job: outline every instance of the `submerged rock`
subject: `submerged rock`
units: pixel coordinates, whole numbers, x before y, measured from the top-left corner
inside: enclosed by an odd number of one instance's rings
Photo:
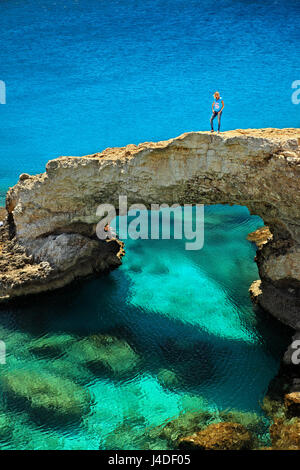
[[[186,437],[180,439],[177,446],[181,449],[215,450],[247,450],[253,448],[253,439],[249,431],[241,425],[237,423],[225,422],[220,423],[213,423],[203,430]]]
[[[100,449],[113,450],[123,449],[127,450],[131,450],[135,449],[140,450],[167,450],[170,448],[166,439],[162,438],[157,435],[151,435],[149,432],[149,428],[146,427],[146,421],[144,417],[140,415],[141,416],[135,416],[131,418],[124,418],[124,421],[120,424],[110,433],[107,436],[100,446]]]
[[[170,421],[159,426],[153,428],[149,430],[149,434],[151,438],[160,438],[166,440],[172,447],[177,443],[178,439],[189,434],[204,428],[212,419],[212,414],[208,411],[203,411],[201,412],[187,412],[182,414],[178,417]]]
[[[29,369],[27,370],[17,370],[11,371],[1,377],[0,382],[6,395],[15,399],[20,399],[22,403],[29,405],[31,411],[49,412],[55,415],[59,415],[62,417],[78,418],[89,410],[90,397],[87,391],[70,380],[49,373],[44,371],[39,372]]]
[[[261,416],[254,412],[247,412],[236,410],[231,410],[229,411],[225,410],[219,412],[219,415],[222,420],[226,422],[230,421],[231,422],[235,422],[244,426],[247,430],[256,435],[262,435],[268,432],[269,423],[267,419],[263,416]]]
[[[167,369],[161,369],[158,371],[157,378],[158,380],[161,385],[168,388],[174,388],[178,386],[179,384],[179,380],[175,372],[171,370]]]
[[[12,424],[10,416],[4,412],[0,411],[0,439],[5,439],[12,434],[13,430],[13,424]]]
[[[55,361],[51,361],[50,364],[44,364],[44,368],[48,370],[52,374],[61,376],[71,380],[75,382],[79,385],[83,385],[90,382],[94,378],[92,373],[87,368],[85,365],[74,358],[66,355],[64,355],[61,357],[55,358]]]
[[[204,397],[200,395],[192,394],[188,393],[183,395],[180,401],[181,403],[181,407],[184,411],[185,413],[188,412],[200,412],[204,410],[208,410],[210,407],[208,400]]]
[[[54,334],[52,335],[46,335],[40,338],[35,339],[31,341],[28,345],[28,349],[32,352],[37,354],[54,355],[58,353],[64,352],[68,345],[76,340],[76,338],[70,335],[66,334]]]
[[[140,359],[138,355],[126,341],[109,335],[93,335],[85,339],[79,341],[71,346],[70,350],[70,354],[77,357],[81,361],[90,366],[100,366],[116,375],[128,373],[136,369],[140,362]]]

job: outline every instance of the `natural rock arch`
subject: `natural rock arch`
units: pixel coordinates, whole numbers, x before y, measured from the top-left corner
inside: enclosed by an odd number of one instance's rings
[[[45,173],[34,176],[23,174],[17,184],[8,191],[6,204],[10,233],[15,232],[15,238],[10,243],[18,244],[18,250],[26,249],[26,255],[36,271],[23,279],[18,275],[16,281],[0,278],[0,297],[7,298],[62,286],[71,281],[75,277],[117,265],[122,254],[122,247],[111,243],[109,252],[95,239],[96,209],[100,203],[110,203],[118,206],[118,195],[127,195],[129,204],[144,203],[148,208],[151,203],[208,204],[235,204],[247,206],[251,213],[259,215],[270,228],[274,237],[256,254],[261,281],[261,285],[255,284],[254,297],[263,307],[286,323],[294,327],[300,318],[300,195],[298,190],[300,169],[300,129],[264,129],[259,130],[238,130],[216,135],[204,132],[191,132],[166,141],[106,149],[102,152],[82,157],[61,157],[48,162]],[[8,257],[15,248],[7,249]]]

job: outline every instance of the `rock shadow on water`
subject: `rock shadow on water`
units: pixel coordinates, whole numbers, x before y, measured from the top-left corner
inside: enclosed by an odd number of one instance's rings
[[[141,273],[143,270],[142,266],[138,264],[132,264],[128,265],[127,269],[130,271],[134,272],[135,273]]]
[[[169,372],[164,374],[160,371],[159,376],[166,386],[174,387],[176,382],[177,387],[190,388],[196,387],[208,381],[212,381],[216,373],[216,369],[214,357],[215,349],[213,345],[205,341],[200,340],[169,337],[164,340],[160,345],[163,356],[169,369],[171,365],[172,374],[175,374],[177,381],[174,376],[170,383],[171,376]]]

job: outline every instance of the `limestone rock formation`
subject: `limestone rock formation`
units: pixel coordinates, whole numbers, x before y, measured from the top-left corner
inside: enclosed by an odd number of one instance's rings
[[[273,236],[270,231],[269,228],[264,226],[248,234],[247,239],[250,241],[255,243],[258,248],[263,248],[261,247],[273,238]]]
[[[287,410],[287,414],[289,415],[296,416],[300,416],[300,392],[290,392],[292,393],[287,393],[284,398],[284,403]]]
[[[0,222],[2,222],[3,224],[4,218],[5,220],[7,214],[5,208],[1,207],[0,208]]]
[[[0,277],[0,297],[7,298],[57,287],[71,281],[74,277],[83,276],[119,263],[120,247],[108,254],[102,243],[95,237],[95,228],[99,218],[95,212],[100,203],[110,203],[118,207],[119,195],[126,195],[129,203],[143,203],[149,208],[151,203],[208,204],[237,204],[247,206],[251,213],[261,216],[274,237],[258,250],[257,259],[261,281],[258,295],[252,295],[260,305],[286,323],[294,327],[299,318],[300,302],[300,196],[298,189],[300,169],[300,129],[254,129],[225,132],[217,136],[206,132],[191,132],[166,141],[107,149],[102,152],[82,157],[61,157],[48,162],[45,173],[36,176],[22,175],[18,183],[8,191],[6,200],[7,218],[10,236],[31,261],[29,278],[18,272],[16,284],[10,277],[10,268],[6,269],[6,278]],[[14,247],[10,252],[15,253]]]
[[[287,423],[282,419],[275,419],[274,423],[270,426],[270,433],[272,444],[272,450],[299,450],[300,446],[300,419],[294,419]]]
[[[179,440],[178,447],[181,449],[191,450],[195,449],[200,450],[250,450],[253,446],[253,439],[250,433],[241,425],[237,423],[227,422],[223,422],[221,423],[213,423],[203,430],[183,438]]]
[[[263,435],[267,432],[268,426],[267,420],[263,417],[253,412],[245,412],[237,410],[230,410],[209,411],[203,407],[205,400],[199,403],[199,396],[197,401],[201,407],[196,411],[189,411],[181,414],[177,417],[159,426],[150,429],[149,434],[150,439],[160,439],[168,443],[169,448],[175,448],[179,446],[183,438],[187,438],[187,441],[190,441],[191,436],[198,435],[200,431],[213,430],[225,431],[225,436],[228,423],[233,423],[239,427],[236,429],[244,429],[249,435],[253,436],[252,442],[259,442],[258,436]],[[182,444],[182,446],[186,445],[191,447],[194,444],[189,442],[188,444]],[[210,428],[213,423],[216,427]],[[216,436],[220,433],[217,431]]]
[[[10,300],[20,296],[48,291],[62,287],[78,278],[118,267],[121,263],[121,259],[124,254],[123,243],[118,240],[109,240],[105,241],[91,238],[75,233],[53,234],[33,241],[19,240],[16,236],[10,237],[11,226],[8,221],[0,229],[0,302]]]

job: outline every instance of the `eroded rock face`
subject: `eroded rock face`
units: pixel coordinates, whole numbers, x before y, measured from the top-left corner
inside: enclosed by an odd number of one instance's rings
[[[300,392],[290,392],[292,393],[287,393],[284,398],[284,402],[287,412],[287,414],[294,417],[295,416],[300,416]]]
[[[227,131],[219,136],[204,132],[191,132],[167,141],[107,149],[102,152],[83,157],[62,157],[48,162],[45,173],[35,176],[23,175],[15,186],[8,191],[6,207],[19,244],[26,248],[26,252],[36,262],[45,262],[59,270],[69,272],[80,265],[84,265],[82,276],[93,270],[86,266],[93,258],[95,227],[99,218],[95,213],[99,203],[110,203],[117,207],[120,194],[128,196],[128,204],[143,203],[148,207],[151,203],[208,204],[237,204],[247,206],[251,213],[261,216],[273,234],[273,238],[258,251],[257,260],[261,279],[260,294],[254,297],[265,309],[292,326],[299,319],[300,303],[300,194],[298,190],[300,169],[299,129],[272,129]],[[74,251],[77,262],[72,264]]]
[[[254,242],[258,248],[262,248],[264,244],[265,244],[269,241],[272,240],[273,236],[270,231],[269,228],[264,226],[248,234],[247,239],[250,241]]]
[[[24,295],[35,294],[63,287],[78,278],[116,268],[121,264],[121,258],[124,254],[123,243],[118,240],[103,241],[86,237],[80,234],[69,233],[56,235],[51,235],[34,240],[18,240],[15,236],[10,240],[9,227],[7,222],[0,230],[0,301],[7,301]]]
[[[300,419],[294,419],[286,423],[283,419],[275,419],[273,423],[270,428],[270,432],[272,443],[272,450],[300,450]]]

